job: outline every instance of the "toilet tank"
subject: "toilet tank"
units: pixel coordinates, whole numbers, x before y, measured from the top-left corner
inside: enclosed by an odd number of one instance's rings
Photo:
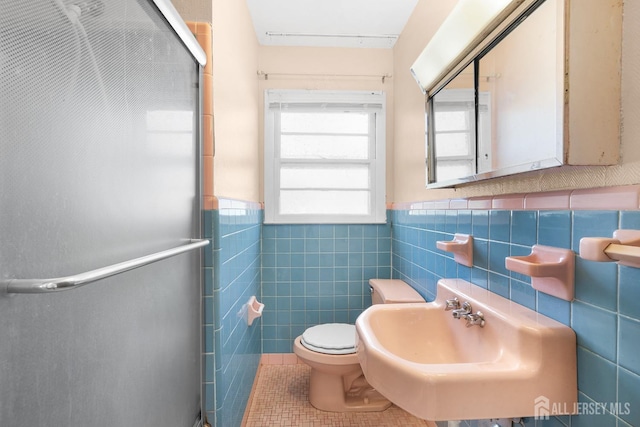
[[[372,304],[412,303],[417,302],[426,302],[420,294],[404,281],[396,279],[369,279],[372,300]]]

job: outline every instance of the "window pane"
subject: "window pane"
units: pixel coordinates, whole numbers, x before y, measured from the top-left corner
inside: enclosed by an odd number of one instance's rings
[[[281,114],[281,133],[288,133],[294,132],[301,133],[318,133],[322,134],[333,133],[360,134],[369,134],[369,113],[361,113],[311,112],[282,112]]]
[[[470,133],[465,132],[463,133],[438,133],[436,140],[436,154],[438,158],[453,156],[466,156],[470,155]]]
[[[469,124],[467,111],[463,110],[459,111],[435,111],[435,126],[436,132],[462,130],[469,130],[470,125]]]
[[[462,161],[458,160],[454,161],[448,161],[438,160],[436,167],[436,179],[439,181],[443,181],[460,178],[467,177],[474,174],[474,160],[466,160]]]
[[[280,188],[316,188],[320,189],[324,188],[337,189],[367,189],[369,186],[369,169],[367,165],[337,165],[325,166],[303,165],[289,165],[281,167],[280,182]]]
[[[281,158],[286,159],[369,159],[369,141],[367,136],[350,136],[316,135],[281,135]]]
[[[280,213],[285,215],[294,214],[325,214],[348,215],[366,215],[370,213],[369,206],[370,195],[368,191],[325,191],[303,190],[282,190],[280,200]]]

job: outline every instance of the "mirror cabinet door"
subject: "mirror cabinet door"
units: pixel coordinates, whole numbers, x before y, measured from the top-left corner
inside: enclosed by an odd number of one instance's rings
[[[562,0],[546,0],[525,18],[521,19],[477,56],[473,61],[427,101],[427,186],[441,187],[541,168],[562,165],[563,155],[564,45]]]
[[[476,174],[476,126],[474,68],[473,64],[459,74],[431,99],[429,110],[432,116],[426,120],[432,123],[432,133],[428,135],[428,140],[434,141],[432,145],[428,143],[428,152],[434,160],[431,182],[438,182],[449,181],[470,176]]]
[[[559,165],[562,159],[562,115],[563,65],[561,55],[563,37],[559,37],[562,26],[556,25],[557,13],[557,0],[547,0],[503,39],[478,60],[478,90],[489,95],[492,102],[488,112],[493,121],[491,128],[494,132],[478,133],[479,144],[490,149],[491,164],[481,172],[519,169],[524,170],[538,169],[550,161],[552,166]]]

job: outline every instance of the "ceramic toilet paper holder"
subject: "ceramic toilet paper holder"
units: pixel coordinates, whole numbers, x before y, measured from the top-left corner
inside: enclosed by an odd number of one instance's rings
[[[264,304],[259,302],[258,301],[255,296],[251,296],[249,300],[246,305],[247,307],[247,323],[249,327],[253,324],[254,320],[262,316],[263,311],[264,307]]]

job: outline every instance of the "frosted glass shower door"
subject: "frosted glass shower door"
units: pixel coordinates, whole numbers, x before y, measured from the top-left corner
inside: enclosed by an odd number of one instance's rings
[[[121,427],[129,426],[192,427],[199,417],[201,396],[200,365],[200,248],[70,290],[40,294],[12,294],[7,285],[14,279],[59,278],[93,270],[184,245],[200,237],[198,118],[199,66],[153,3],[141,0],[55,0],[45,1],[1,0],[0,13],[0,426]]]

